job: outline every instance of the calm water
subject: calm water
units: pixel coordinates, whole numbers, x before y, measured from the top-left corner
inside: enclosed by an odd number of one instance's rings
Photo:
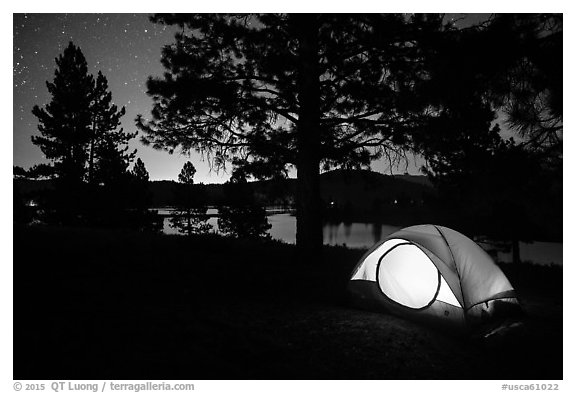
[[[352,248],[369,248],[382,239],[402,227],[382,224],[358,223],[340,224],[326,224],[323,229],[324,244],[331,245],[342,245]],[[520,242],[520,254],[522,260],[544,265],[551,264],[562,265],[562,243],[540,242],[526,243]],[[296,235],[296,218],[289,213],[277,213],[267,216],[272,227],[269,231],[271,237],[289,243],[295,243]],[[501,262],[512,262],[512,256],[510,252],[503,252],[499,251],[496,258]],[[179,234],[176,230],[170,227],[168,217],[164,217],[163,233],[167,234]],[[214,231],[218,232],[218,217],[210,217],[208,223],[213,226]],[[170,214],[170,209],[158,209],[161,215]],[[208,209],[207,214],[217,214],[217,209]],[[483,247],[488,248],[485,244],[479,244]]]

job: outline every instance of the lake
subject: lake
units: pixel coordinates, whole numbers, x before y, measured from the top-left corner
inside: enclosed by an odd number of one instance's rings
[[[338,223],[336,224],[325,224],[323,228],[324,245],[341,245],[351,248],[367,249],[371,246],[402,227],[383,224],[361,223]],[[520,242],[520,255],[522,260],[544,265],[552,264],[557,265],[562,265],[562,243],[544,242],[535,241],[531,243]],[[296,239],[296,217],[290,213],[269,211],[268,220],[272,226],[269,232],[271,238],[294,244]],[[157,209],[160,215],[164,216],[163,233],[168,234],[180,234],[169,226],[169,216],[172,210],[168,208]],[[206,213],[212,216],[207,222],[214,227],[214,232],[218,232],[218,209],[210,208]],[[512,262],[512,252],[496,251],[498,262]],[[478,243],[487,250],[495,248],[488,244]]]

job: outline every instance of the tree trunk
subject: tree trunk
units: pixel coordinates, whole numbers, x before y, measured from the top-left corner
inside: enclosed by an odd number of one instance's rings
[[[92,140],[90,144],[89,164],[88,165],[88,184],[93,185],[94,183],[94,167],[93,169],[94,163],[94,154],[93,156],[94,143]]]
[[[317,15],[309,14],[300,14],[293,17],[299,36],[299,53],[300,61],[298,81],[298,95],[300,106],[297,128],[297,222],[296,242],[300,252],[314,262],[320,255],[323,239],[319,181],[320,177],[320,92],[318,62],[318,27]]]
[[[96,135],[96,123],[94,119],[92,122],[92,134],[90,138],[89,149],[90,149],[89,154],[88,180],[89,184],[93,184],[94,170],[93,165],[94,167],[94,150]]]

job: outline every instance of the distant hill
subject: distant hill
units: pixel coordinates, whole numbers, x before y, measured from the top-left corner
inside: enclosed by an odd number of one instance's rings
[[[402,180],[419,184],[432,188],[433,188],[433,184],[432,183],[428,177],[424,175],[414,175],[405,174],[401,175],[393,175],[393,177]]]
[[[433,186],[425,176],[401,175],[385,175],[380,173],[364,170],[334,170],[322,174],[320,178],[321,196],[324,204],[355,211],[365,211],[383,208],[388,205],[421,205],[426,196],[434,192]],[[257,200],[261,203],[268,205],[278,205],[290,206],[294,204],[297,184],[296,179],[255,181],[248,183]],[[153,206],[158,207],[175,205],[174,193],[177,183],[173,181],[151,181],[149,187]],[[49,180],[34,180],[18,179],[13,182],[23,197],[32,197],[36,192],[53,188],[53,182]],[[214,205],[225,203],[225,184],[199,184],[194,186],[202,189],[209,204]]]
[[[322,198],[327,202],[334,202],[337,206],[349,208],[357,211],[378,209],[390,205],[421,205],[428,194],[435,193],[432,185],[425,176],[418,176],[404,175],[400,176],[386,175],[370,171],[356,171],[336,170],[321,174],[321,190]]]
[[[425,176],[414,176],[410,175],[392,176],[370,171],[342,170],[334,170],[322,174],[320,178],[321,197],[324,203],[355,210],[370,210],[381,205],[411,205],[422,204],[423,199],[428,195],[434,192],[433,186]],[[297,184],[297,179],[255,181],[248,183],[250,188],[259,202],[266,205],[287,206],[294,204]],[[154,206],[167,206],[173,204],[173,191],[177,183],[173,181],[153,181],[150,186]],[[200,184],[195,186],[203,189],[210,204],[217,205],[225,202],[225,184]]]

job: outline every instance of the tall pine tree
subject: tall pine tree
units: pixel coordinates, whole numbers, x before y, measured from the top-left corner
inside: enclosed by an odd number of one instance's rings
[[[426,76],[420,65],[419,42],[446,29],[441,16],[424,17],[388,14],[346,15],[331,14],[187,15],[163,14],[153,17],[154,22],[181,27],[173,44],[164,48],[162,62],[166,70],[163,78],[149,79],[148,92],[155,101],[152,121],[138,120],[138,125],[145,133],[144,140],[156,147],[173,151],[179,148],[185,151],[193,149],[207,154],[217,166],[235,160],[246,172],[261,178],[273,176],[294,167],[297,171],[297,244],[301,250],[318,252],[322,243],[322,228],[319,180],[320,170],[343,166],[350,168],[367,167],[373,159],[392,158],[410,143],[409,131],[416,126],[413,112],[425,112],[427,104],[413,94],[413,79]]]
[[[207,221],[210,217],[206,214],[207,209],[204,203],[202,196],[198,188],[194,189],[194,177],[196,170],[192,163],[188,160],[184,165],[178,176],[178,183],[175,190],[175,194],[177,205],[170,220],[171,227],[176,229],[181,233],[188,235],[207,233],[213,228]]]
[[[130,173],[131,177],[130,191],[129,193],[131,198],[130,202],[132,207],[143,212],[151,203],[151,196],[149,188],[149,174],[143,161],[139,158],[135,162],[133,169]]]
[[[48,208],[54,210],[58,221],[80,220],[84,222],[101,217],[103,211],[110,211],[111,217],[119,211],[128,207],[127,188],[129,176],[128,167],[136,152],[130,152],[128,143],[137,133],[127,133],[120,127],[120,119],[126,113],[124,108],[119,109],[112,102],[112,94],[108,89],[108,81],[100,71],[96,78],[89,74],[86,60],[80,49],[71,42],[56,61],[55,79],[46,83],[52,98],[45,108],[34,106],[32,113],[38,117],[40,136],[33,136],[31,141],[41,149],[50,164],[37,166],[30,170],[32,174],[50,175],[58,180],[55,192],[49,199]]]
[[[148,182],[149,180],[149,174],[147,170],[143,161],[139,158],[136,161],[132,170],[132,174],[134,178],[138,181],[143,182]]]
[[[54,80],[46,84],[53,99],[43,109],[35,105],[32,112],[38,119],[40,136],[32,136],[32,142],[40,148],[46,158],[52,162],[52,169],[55,176],[68,184],[77,184],[83,182],[86,178],[86,164],[88,156],[88,146],[91,140],[92,114],[92,100],[94,88],[94,79],[88,72],[86,60],[80,49],[71,42],[68,46],[56,60],[57,67]]]
[[[92,129],[90,145],[89,176],[90,183],[103,184],[114,183],[125,180],[129,165],[136,155],[136,150],[129,152],[128,142],[135,137],[137,133],[126,133],[120,126],[120,119],[125,113],[125,108],[118,109],[112,102],[112,94],[108,89],[108,83],[105,76],[99,71],[95,82],[92,105]]]

